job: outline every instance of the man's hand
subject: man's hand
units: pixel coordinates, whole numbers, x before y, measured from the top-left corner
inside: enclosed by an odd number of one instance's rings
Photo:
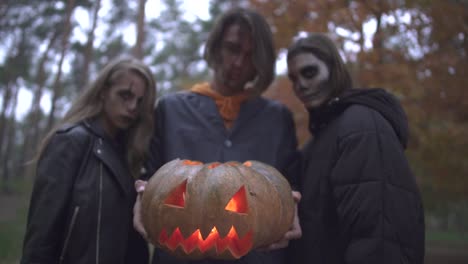
[[[136,231],[142,235],[146,240],[148,240],[146,231],[143,225],[141,217],[141,196],[144,190],[147,183],[147,181],[137,180],[135,183],[135,188],[138,194],[137,197],[133,210],[133,225]]]
[[[295,213],[293,222],[291,227],[284,235],[280,240],[274,243],[260,249],[258,250],[263,251],[268,251],[275,250],[287,247],[289,245],[289,241],[291,240],[300,238],[302,235],[302,231],[299,220],[298,213],[298,204],[301,198],[301,194],[300,193],[296,191],[292,191],[292,195],[295,203]]]

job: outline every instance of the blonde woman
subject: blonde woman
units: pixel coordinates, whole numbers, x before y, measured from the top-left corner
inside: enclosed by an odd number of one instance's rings
[[[138,258],[132,255],[134,253],[144,258],[144,254],[135,252],[144,250],[145,242],[135,232],[132,227],[132,209],[136,195],[133,185],[134,180],[138,176],[146,155],[145,151],[152,133],[153,125],[153,111],[156,91],[155,82],[149,68],[141,62],[132,58],[120,58],[105,66],[88,88],[82,93],[57,127],[46,136],[38,152],[36,174],[29,211],[22,263],[138,263]]]

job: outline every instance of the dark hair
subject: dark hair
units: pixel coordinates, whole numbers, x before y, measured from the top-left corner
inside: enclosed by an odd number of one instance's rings
[[[333,97],[340,95],[344,90],[352,88],[352,80],[349,72],[340,55],[338,50],[332,40],[324,34],[320,33],[311,33],[305,37],[301,37],[294,41],[292,45],[288,48],[287,61],[288,61],[293,57],[301,53],[312,53],[320,59],[324,61],[330,70],[330,76],[328,80],[329,85],[333,91],[331,95]]]
[[[267,89],[273,80],[275,73],[275,65],[276,59],[272,33],[270,27],[262,15],[254,11],[241,8],[235,8],[225,13],[218,18],[210,34],[205,47],[204,53],[204,57],[210,67],[214,70],[221,61],[220,55],[222,39],[227,28],[233,24],[237,24],[244,28],[248,29],[251,35],[253,43],[252,60],[256,70],[257,74],[253,88],[258,95]]]

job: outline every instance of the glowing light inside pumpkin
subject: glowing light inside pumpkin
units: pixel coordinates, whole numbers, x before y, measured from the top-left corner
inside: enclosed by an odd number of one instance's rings
[[[225,208],[225,210],[226,210],[238,213],[243,213],[243,214],[247,213],[248,206],[245,188],[243,185],[233,196],[228,203]]]
[[[252,166],[252,162],[248,161],[247,161],[242,164],[247,167],[251,167]]]
[[[174,189],[166,199],[164,203],[168,205],[179,207],[185,207],[185,203],[186,191],[187,180],[183,182]]]
[[[166,230],[163,229],[160,235],[159,241],[161,245],[164,245],[173,252],[179,245],[187,255],[189,254],[197,248],[203,253],[215,247],[217,254],[219,254],[228,249],[234,258],[239,258],[249,252],[253,245],[252,238],[253,234],[251,230],[241,239],[238,237],[237,232],[233,226],[232,226],[228,234],[223,238],[220,237],[215,226],[204,240],[199,229],[192,233],[188,238],[184,238],[179,228],[176,228],[170,237],[167,234]]]
[[[207,166],[209,169],[212,169],[217,167],[222,164],[218,162],[214,163],[213,163]]]
[[[183,163],[185,165],[189,165],[193,166],[198,165],[202,165],[203,163],[198,161],[186,160],[184,160]]]

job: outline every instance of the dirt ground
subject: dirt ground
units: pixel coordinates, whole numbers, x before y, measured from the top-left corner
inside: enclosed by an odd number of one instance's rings
[[[439,243],[429,242],[426,246],[425,264],[468,264],[468,245],[450,245]]]
[[[17,212],[20,208],[21,207],[23,202],[18,198],[22,198],[23,197],[18,197],[18,195],[12,194],[7,195],[3,194],[0,194],[0,223],[3,222],[10,221],[14,219],[15,219]]]
[[[457,244],[450,244],[439,242],[427,242],[426,249],[425,264],[468,264],[468,244],[463,245]],[[16,195],[0,195],[0,223],[6,221],[10,221],[14,219],[18,209],[20,209],[24,205]],[[0,264],[8,263],[0,259]]]

